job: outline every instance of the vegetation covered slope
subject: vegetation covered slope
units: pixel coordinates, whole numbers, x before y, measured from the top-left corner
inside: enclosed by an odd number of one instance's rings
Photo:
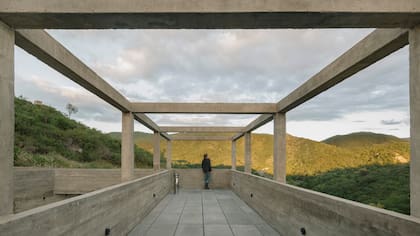
[[[38,166],[61,167],[118,168],[120,165],[120,141],[112,138],[98,130],[92,129],[80,123],[70,119],[55,109],[51,107],[43,105],[35,105],[30,102],[20,98],[15,98],[15,166]],[[135,156],[136,166],[141,167],[152,166],[152,154],[136,146],[135,151]]]
[[[353,138],[345,138],[352,145],[347,145],[345,141],[340,143],[346,147],[342,147],[312,140],[287,135],[287,174],[292,175],[311,175],[332,170],[339,168],[351,168],[368,165],[381,164],[379,165],[405,163],[409,161],[409,143],[403,140],[396,138],[376,144],[356,146]],[[203,153],[208,153],[212,161],[212,165],[218,165],[231,166],[231,145],[229,141],[173,141],[172,148],[172,156],[174,163],[189,164],[200,164]],[[259,172],[272,173],[273,148],[273,139],[272,135],[264,134],[252,134],[252,168]],[[152,151],[151,135],[137,132],[135,136],[135,143],[139,146],[149,151]],[[243,138],[237,141],[237,163],[239,166],[244,164],[244,147]],[[161,148],[162,153],[166,152],[166,141],[161,141]],[[374,134],[373,137],[376,138],[381,134]],[[113,135],[118,137],[121,135],[115,133]],[[357,134],[354,139],[358,138]]]
[[[337,135],[329,138],[321,142],[336,146],[346,148],[357,148],[364,147],[376,144],[384,144],[392,142],[397,142],[406,141],[394,136],[369,132],[356,132],[358,133],[353,133],[345,135]]]

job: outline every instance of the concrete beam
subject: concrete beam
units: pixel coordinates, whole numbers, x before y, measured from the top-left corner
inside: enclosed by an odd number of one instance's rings
[[[247,173],[251,173],[252,169],[252,165],[251,148],[251,134],[252,133],[249,132],[245,133],[245,143],[244,148],[245,158],[245,163],[244,172]]]
[[[153,169],[156,171],[160,170],[160,136],[159,132],[154,131],[153,146]]]
[[[177,135],[171,135],[171,140],[178,141],[230,141],[232,137],[228,136],[201,136]]]
[[[334,61],[283,99],[277,104],[277,111],[284,113],[289,111],[310,99],[348,78],[358,72],[371,65],[408,44],[408,30],[404,29],[380,29],[374,31]]]
[[[162,137],[164,138],[168,141],[170,140],[170,136],[166,133],[161,131],[160,127],[154,122],[146,115],[141,113],[134,113],[134,119],[145,126],[146,127],[155,132],[159,132]]]
[[[273,142],[273,180],[283,183],[286,183],[286,114],[278,113],[274,115],[273,135],[274,133]]]
[[[14,48],[15,34],[13,30],[6,25],[0,22],[0,216],[14,213],[13,212],[14,206],[14,174],[13,170],[14,154],[14,133],[15,121],[14,98]]]
[[[27,0],[1,0],[0,5],[0,19],[15,28],[64,28],[68,29],[123,28],[145,28],[149,29],[162,28],[178,29],[187,28],[211,29],[216,28],[324,28],[330,27],[353,28],[364,27],[368,28],[405,27],[410,27],[419,22],[420,3],[416,0],[397,1],[393,0],[381,0],[380,4],[375,0],[369,0],[359,1],[349,4],[348,0],[259,0],[255,1],[247,0],[223,0],[201,1],[173,0],[157,0],[153,1],[145,0],[99,0],[79,1],[45,0],[41,1]]]
[[[133,138],[134,130],[134,118],[132,113],[128,112],[122,114],[122,122],[121,145],[121,181],[128,181],[133,179],[134,175],[134,136]]]
[[[160,129],[163,132],[178,132],[197,133],[208,133],[212,132],[221,133],[230,133],[241,132],[243,129],[243,127],[226,127],[200,127],[194,126],[196,127],[178,126],[161,126]]]
[[[133,102],[132,105],[133,112],[150,113],[185,113],[198,114],[196,113],[205,114],[258,114],[271,113],[275,112],[276,104],[272,103],[143,103]]]
[[[93,93],[118,109],[123,112],[131,111],[130,102],[121,94],[105,81],[61,44],[53,38],[46,32],[42,30],[16,30],[16,45],[20,47],[40,60],[65,76],[77,83],[84,88]]]
[[[411,154],[410,165],[410,211],[411,215],[420,218],[420,26],[410,30],[409,40],[410,40],[409,58],[410,72],[410,126],[410,150]]]
[[[250,132],[264,125],[269,122],[273,119],[273,114],[263,114],[249,124],[239,133],[232,137],[232,140],[235,141],[242,137],[246,132]]]

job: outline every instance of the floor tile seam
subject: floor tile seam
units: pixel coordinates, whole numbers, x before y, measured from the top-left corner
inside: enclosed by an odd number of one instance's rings
[[[155,217],[153,221],[152,221],[150,225],[149,224],[147,228],[145,232],[146,236],[149,230],[150,232],[150,230],[153,225],[163,212],[169,204],[170,203],[170,199],[166,204],[166,206],[159,212],[158,216]],[[170,196],[168,195],[167,195],[168,197]],[[164,200],[163,198],[162,202]]]
[[[187,200],[187,198],[184,202],[184,203],[181,214],[180,215],[178,219],[178,221],[176,225],[175,229],[173,233],[173,236],[175,236],[177,230],[181,219],[181,217],[183,213]]]
[[[234,234],[233,230],[226,215],[222,207],[222,212],[226,220],[228,226],[232,234],[233,236]],[[220,208],[220,206],[219,199],[217,199],[217,201],[219,205]]]

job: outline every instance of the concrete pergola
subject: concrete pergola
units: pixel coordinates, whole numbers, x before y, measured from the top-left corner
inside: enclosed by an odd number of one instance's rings
[[[160,137],[168,141],[167,156],[169,169],[171,161],[171,140],[232,140],[232,168],[236,170],[236,142],[240,137],[245,137],[245,172],[251,173],[251,132],[266,123],[274,121],[273,171],[275,181],[285,183],[286,171],[286,115],[289,111],[405,46],[409,43],[410,89],[410,114],[411,118],[410,135],[411,152],[410,173],[410,196],[412,216],[420,217],[420,4],[419,0],[382,0],[380,4],[375,0],[356,1],[350,4],[348,0],[267,0],[263,1],[237,0],[190,1],[180,0],[89,0],[85,1],[55,0],[1,0],[0,6],[0,215],[10,214],[13,210],[14,85],[14,45],[18,46],[121,111],[122,115],[122,127],[121,180],[126,181],[133,179],[134,161],[134,145],[133,140],[134,120],[138,121],[154,132],[154,170],[160,170]],[[379,28],[363,39],[284,98],[276,103],[150,103],[129,101],[125,97],[45,31],[43,29],[116,29],[244,29],[297,28]],[[260,114],[260,116],[245,127],[161,127],[149,118],[145,113]],[[214,132],[237,133],[233,136],[170,136],[167,132],[193,133],[198,132]]]

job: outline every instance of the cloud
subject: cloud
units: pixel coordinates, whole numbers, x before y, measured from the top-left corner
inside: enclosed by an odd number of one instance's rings
[[[392,119],[390,120],[381,120],[381,124],[384,125],[398,125],[403,123],[403,121],[401,120],[396,120]]]

